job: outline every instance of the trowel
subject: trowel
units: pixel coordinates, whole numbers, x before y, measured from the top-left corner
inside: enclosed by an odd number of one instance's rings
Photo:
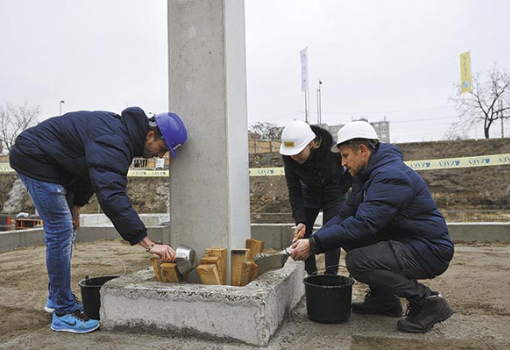
[[[258,273],[259,276],[268,271],[282,268],[285,264],[290,255],[291,255],[292,249],[291,247],[288,247],[283,250],[274,254],[258,253],[255,257],[254,262],[259,266]]]

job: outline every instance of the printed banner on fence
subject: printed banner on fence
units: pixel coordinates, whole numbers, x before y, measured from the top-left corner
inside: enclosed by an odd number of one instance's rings
[[[449,169],[458,168],[474,167],[487,166],[510,165],[510,154],[500,154],[498,155],[491,155],[471,157],[452,158],[444,159],[425,160],[415,161],[408,161],[404,163],[416,171],[427,170]],[[250,171],[250,176],[273,176],[284,175],[284,168],[252,168]]]
[[[283,166],[278,168],[250,168],[249,171],[249,176],[282,176],[286,173],[284,173],[284,169]]]
[[[459,168],[474,167],[487,166],[510,165],[510,154],[502,154],[498,155],[491,155],[471,157],[452,158],[446,159],[441,159],[418,161],[411,161],[405,162],[408,166],[415,170],[427,170],[446,169]]]
[[[449,158],[441,159],[410,161],[405,162],[408,166],[417,171],[426,170],[451,169],[460,168],[489,166],[510,165],[510,154],[499,154],[497,155],[489,155],[470,157]],[[170,174],[169,170],[160,170],[146,169],[144,170],[128,170],[128,177],[168,177]],[[249,176],[283,176],[285,173],[283,167],[276,167],[272,168],[249,168]],[[14,173],[14,170],[10,167],[9,163],[0,163],[0,174],[5,174]]]
[[[169,175],[169,170],[154,170],[149,169],[145,170],[129,170],[127,176],[130,177],[168,177]]]
[[[168,177],[169,175],[169,170],[160,170],[147,169],[143,170],[129,170],[127,176],[130,177]],[[0,174],[13,174],[16,172],[10,167],[9,163],[5,162],[6,163],[0,163]]]
[[[15,173],[14,169],[11,168],[9,164],[10,163],[0,163],[0,174],[4,174]]]

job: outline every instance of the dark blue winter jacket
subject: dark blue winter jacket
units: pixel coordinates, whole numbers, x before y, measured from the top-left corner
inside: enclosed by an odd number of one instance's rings
[[[449,235],[447,226],[432,197],[424,180],[403,162],[403,154],[399,148],[391,144],[381,143],[370,157],[367,167],[354,178],[352,191],[339,214],[314,234],[319,252],[341,247],[348,250],[382,241],[394,240],[404,243],[410,250],[431,278],[441,274],[446,270],[453,256],[454,247]]]
[[[101,111],[84,111],[68,113],[62,116],[48,119],[20,134],[10,152],[10,164],[17,171],[27,176],[40,181],[62,184],[69,192],[74,193],[73,205],[84,206],[95,192],[102,209],[112,222],[121,236],[132,244],[136,244],[148,235],[145,226],[132,206],[126,193],[127,181],[127,172],[134,156],[142,156],[148,129],[148,119],[143,110],[137,107],[125,109],[120,116],[114,113]]]

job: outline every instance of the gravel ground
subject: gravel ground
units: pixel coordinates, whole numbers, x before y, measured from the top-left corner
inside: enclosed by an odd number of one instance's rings
[[[348,322],[340,324],[320,324],[308,320],[304,299],[296,308],[271,339],[267,349],[395,349],[399,350],[428,349],[464,350],[487,349],[501,350],[510,348],[510,280],[508,272],[510,268],[510,245],[505,243],[457,243],[455,258],[450,268],[444,275],[425,283],[442,292],[455,310],[455,316],[436,326],[429,333],[416,335],[400,333],[396,329],[396,318],[378,316],[352,315]],[[99,331],[82,335],[52,332],[49,327],[51,318],[43,309],[47,294],[47,281],[44,246],[40,246],[0,253],[0,349],[129,349],[145,349],[149,348],[194,350],[199,349],[256,349],[254,346],[219,339],[182,337],[177,334],[169,334],[165,336],[143,333],[122,333]],[[149,256],[137,246],[133,247],[120,241],[99,241],[77,244],[73,260],[73,289],[80,296],[78,282],[87,276],[117,275],[134,272],[150,267]],[[363,298],[365,286],[355,283],[353,299]],[[342,268],[339,274],[347,274]]]

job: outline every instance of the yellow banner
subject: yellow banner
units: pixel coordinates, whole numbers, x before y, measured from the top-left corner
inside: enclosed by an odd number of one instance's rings
[[[441,159],[410,161],[404,163],[416,171],[446,169],[459,168],[504,165],[510,165],[510,154],[501,154],[497,155],[491,155],[471,157],[465,157]],[[250,169],[250,176],[273,176],[284,175],[284,168],[280,167],[278,168],[254,168]]]
[[[169,170],[161,170],[146,169],[142,170],[129,170],[127,176],[130,177],[168,177],[169,175]],[[9,163],[4,163],[0,162],[0,174],[10,174],[10,173],[14,174],[16,172],[10,167]]]
[[[431,170],[444,169],[459,168],[474,167],[487,166],[510,165],[510,154],[502,154],[498,155],[490,155],[471,157],[452,158],[446,159],[441,159],[418,161],[411,161],[405,162],[408,166],[415,170]]]
[[[15,173],[14,169],[11,168],[9,164],[10,163],[4,162],[6,163],[0,163],[0,174],[4,174]]]
[[[157,170],[147,169],[145,170],[129,170],[127,176],[130,177],[169,177],[169,170]]]
[[[462,93],[466,92],[470,92],[472,90],[471,75],[471,66],[470,51],[463,53],[460,56],[461,79],[461,91]]]
[[[404,163],[416,171],[425,170],[450,169],[457,168],[506,165],[510,165],[510,152],[509,154],[487,155],[478,156],[427,160],[408,161]],[[169,177],[169,170],[160,170],[147,169],[143,170],[128,170],[128,177]],[[283,166],[273,168],[249,168],[249,176],[282,176],[285,174]],[[0,163],[0,174],[14,173],[14,171],[9,165],[9,163]]]
[[[278,167],[280,168],[250,168],[249,171],[249,176],[281,176],[285,174],[284,172],[284,168],[282,167]]]

